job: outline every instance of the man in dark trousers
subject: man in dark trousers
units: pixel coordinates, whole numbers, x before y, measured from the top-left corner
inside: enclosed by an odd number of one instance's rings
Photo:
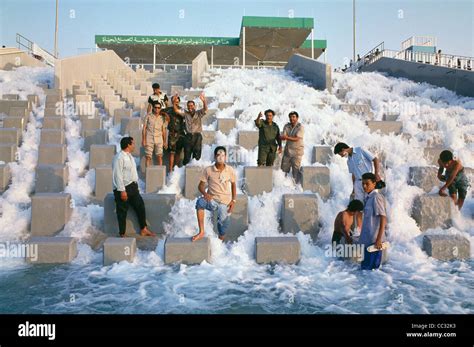
[[[135,143],[133,137],[125,137],[121,139],[120,145],[122,150],[114,156],[113,165],[113,191],[116,204],[116,211],[118,220],[120,237],[125,237],[126,225],[126,220],[129,204],[135,210],[140,226],[140,234],[143,236],[157,236],[147,228],[146,219],[146,214],[144,202],[139,192],[138,185],[138,175],[135,161],[131,153],[135,150]]]
[[[277,147],[279,155],[282,151],[282,142],[278,125],[273,122],[274,111],[270,109],[265,111],[265,121],[261,120],[262,115],[261,111],[255,121],[255,124],[259,130],[258,151],[258,160],[257,162],[258,166],[273,166],[274,161],[276,157]]]

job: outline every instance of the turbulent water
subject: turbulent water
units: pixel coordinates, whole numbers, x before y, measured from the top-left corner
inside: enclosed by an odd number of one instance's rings
[[[305,127],[305,154],[302,165],[311,166],[312,147],[317,144],[343,141],[355,146],[364,146],[384,155],[386,166],[382,175],[387,183],[388,235],[391,244],[389,261],[376,271],[360,271],[358,264],[326,256],[326,245],[330,242],[334,217],[347,204],[352,184],[345,160],[335,156],[329,165],[332,195],[328,202],[318,201],[322,227],[315,244],[303,233],[297,234],[302,246],[302,261],[297,265],[256,265],[254,258],[254,237],[279,235],[279,213],[284,193],[304,192],[279,171],[273,174],[273,192],[249,198],[249,228],[237,242],[223,245],[214,234],[210,219],[206,219],[206,232],[211,239],[212,264],[166,266],[163,262],[163,240],[154,252],[139,251],[135,262],[102,267],[102,253],[91,249],[89,241],[94,233],[103,227],[103,208],[92,203],[94,172],[87,170],[88,155],[81,150],[80,124],[70,111],[66,113],[66,121],[69,181],[66,191],[71,194],[76,206],[70,221],[61,235],[77,237],[80,241],[78,257],[69,265],[51,266],[41,265],[31,266],[18,259],[0,258],[0,313],[470,313],[474,312],[474,280],[473,261],[440,262],[428,257],[421,249],[422,234],[410,214],[412,200],[423,191],[407,184],[408,167],[430,164],[422,157],[422,149],[434,143],[453,149],[466,167],[474,167],[474,98],[460,97],[445,89],[400,79],[389,78],[377,73],[335,74],[335,88],[350,88],[346,103],[371,103],[375,119],[379,121],[385,111],[400,111],[405,133],[412,136],[387,136],[369,133],[364,119],[339,110],[340,100],[330,94],[312,89],[285,71],[216,70],[221,74],[205,88],[206,95],[234,103],[233,107],[217,112],[217,118],[232,117],[236,108],[245,110],[230,135],[216,134],[216,144],[236,145],[237,130],[254,130],[253,120],[260,111],[271,108],[276,112],[275,120],[282,127],[287,121],[287,113],[297,110]],[[36,165],[40,131],[44,110],[43,105],[32,112],[20,151],[19,162],[12,164],[13,183],[0,198],[0,241],[18,241],[26,238],[31,214],[31,193],[34,187],[34,169]],[[37,68],[20,68],[13,72],[0,71],[0,93],[38,94],[44,103],[44,93],[35,84],[53,80],[52,70]],[[173,209],[172,220],[166,227],[168,234],[176,236],[191,236],[197,231],[193,200],[178,199]],[[432,229],[429,233],[459,233],[469,238],[474,246],[473,197],[469,194],[462,212],[455,215],[453,227],[448,230]],[[184,185],[184,168],[176,170],[161,193],[179,193]],[[111,142],[117,144],[120,138],[118,128],[109,120],[103,125],[108,129]],[[204,146],[202,160],[190,165],[206,165],[211,163],[212,146]],[[247,165],[256,165],[257,152],[248,152]],[[434,130],[420,131],[418,123],[430,124]],[[214,124],[204,128],[214,130]],[[242,178],[242,166],[237,173]]]

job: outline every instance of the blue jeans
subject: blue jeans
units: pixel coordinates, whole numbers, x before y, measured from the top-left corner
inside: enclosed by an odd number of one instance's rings
[[[230,222],[230,216],[232,215],[227,212],[228,208],[227,204],[218,203],[216,200],[206,201],[204,197],[200,197],[196,203],[196,210],[207,210],[213,212],[217,211],[217,223],[218,233],[220,236],[224,236]]]
[[[361,269],[364,270],[370,270],[379,268],[382,260],[382,250],[377,251],[373,252],[368,252],[366,246],[364,246],[364,256],[363,260],[361,264]]]

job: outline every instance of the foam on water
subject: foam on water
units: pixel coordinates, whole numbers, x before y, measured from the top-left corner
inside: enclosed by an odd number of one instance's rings
[[[391,242],[390,261],[377,271],[361,272],[358,264],[327,257],[324,246],[330,242],[334,217],[347,204],[352,185],[345,160],[335,156],[329,164],[332,195],[327,201],[318,200],[322,227],[317,241],[313,244],[308,235],[296,234],[302,246],[302,261],[297,265],[261,266],[254,262],[254,237],[279,235],[279,218],[283,194],[304,192],[279,170],[274,172],[272,192],[249,198],[249,228],[236,243],[223,244],[216,238],[209,214],[205,221],[206,234],[211,238],[212,264],[167,266],[163,264],[164,241],[160,241],[155,252],[139,251],[134,262],[102,267],[102,252],[93,250],[90,240],[103,226],[103,208],[92,202],[94,170],[87,170],[88,156],[81,148],[80,125],[71,112],[66,112],[67,147],[69,160],[70,180],[66,191],[72,194],[76,209],[62,234],[79,238],[79,255],[70,265],[52,266],[28,266],[19,260],[1,259],[0,278],[0,312],[69,313],[385,313],[473,313],[474,283],[473,261],[437,262],[421,251],[422,234],[409,214],[413,199],[423,192],[419,188],[407,185],[408,167],[428,164],[421,156],[420,148],[426,147],[427,141],[435,137],[445,146],[453,149],[467,167],[474,167],[473,142],[474,99],[460,97],[444,89],[400,79],[389,78],[377,73],[335,74],[335,88],[350,88],[347,98],[348,103],[371,103],[375,119],[381,119],[389,102],[406,107],[400,117],[411,138],[370,134],[363,118],[339,110],[340,101],[333,95],[310,88],[286,72],[269,70],[247,71],[229,69],[220,71],[220,76],[206,87],[205,93],[222,101],[235,101],[232,107],[217,112],[217,118],[232,117],[236,109],[244,109],[237,122],[238,130],[254,130],[253,120],[260,111],[271,108],[276,111],[275,121],[283,128],[290,110],[297,110],[305,127],[305,154],[302,165],[311,165],[312,146],[339,141],[384,152],[387,166],[383,173],[387,186],[385,193],[388,207],[388,237]],[[29,195],[33,188],[40,125],[44,109],[40,107],[31,115],[19,164],[13,164],[13,183],[0,200],[0,240],[19,240],[26,236],[31,212]],[[179,199],[173,207],[170,222],[165,225],[166,233],[175,236],[191,236],[198,230],[193,200]],[[44,73],[22,69],[14,73],[0,72],[0,91],[7,93],[19,91],[26,81],[40,83],[46,79]],[[433,229],[429,233],[458,233],[468,237],[474,246],[474,225],[470,215],[474,202],[469,194],[462,212],[455,215],[454,226],[448,230]],[[184,168],[178,168],[168,179],[167,185],[159,192],[181,194],[184,184]],[[104,123],[112,144],[119,144],[119,128],[109,120]],[[236,145],[237,133],[235,129],[228,136],[216,133],[217,144]],[[212,162],[212,146],[203,146],[203,160],[190,164],[204,166]],[[257,149],[247,152],[246,165],[256,165]],[[421,132],[417,123],[436,124],[437,130]],[[240,166],[236,172],[242,178],[244,170]],[[213,130],[214,123],[204,129]],[[42,98],[42,90],[35,90]]]

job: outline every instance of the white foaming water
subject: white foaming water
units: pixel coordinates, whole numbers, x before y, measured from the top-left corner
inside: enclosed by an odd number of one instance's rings
[[[205,88],[206,95],[215,95],[221,102],[235,100],[233,107],[217,112],[217,118],[232,117],[236,108],[244,110],[237,123],[238,130],[254,130],[253,120],[260,111],[271,108],[276,111],[275,120],[282,129],[290,111],[297,110],[305,127],[305,154],[302,165],[311,165],[311,153],[313,145],[340,141],[384,152],[387,168],[382,173],[387,184],[388,238],[391,242],[390,261],[377,271],[361,272],[357,264],[325,256],[325,246],[330,242],[334,217],[347,204],[352,185],[345,160],[335,156],[329,165],[332,195],[326,202],[318,199],[322,227],[316,242],[312,243],[308,235],[296,234],[302,246],[302,261],[297,265],[260,266],[254,262],[254,240],[256,236],[279,236],[279,218],[283,194],[304,192],[280,171],[274,171],[273,192],[249,198],[249,228],[236,243],[223,245],[216,237],[210,217],[206,217],[205,228],[212,245],[212,264],[169,266],[163,264],[164,241],[159,243],[155,252],[139,251],[135,262],[102,267],[101,253],[94,251],[85,243],[90,236],[103,226],[103,208],[92,203],[94,172],[87,170],[88,156],[81,148],[80,125],[71,112],[66,114],[70,180],[66,191],[72,194],[76,207],[72,217],[62,234],[79,238],[79,254],[72,264],[45,268],[27,266],[17,261],[2,261],[0,292],[0,312],[179,313],[327,313],[473,313],[474,274],[471,261],[439,262],[428,257],[421,249],[422,234],[409,214],[412,202],[421,189],[407,185],[408,167],[428,164],[419,152],[433,137],[455,151],[466,167],[474,167],[473,144],[468,141],[473,135],[474,99],[460,97],[444,89],[372,73],[335,75],[335,88],[352,88],[346,97],[349,103],[371,103],[376,119],[380,119],[388,105],[402,107],[403,130],[413,137],[371,135],[363,119],[339,110],[340,100],[325,92],[317,91],[303,84],[286,72],[269,70],[247,71],[229,69],[220,71],[220,76]],[[25,143],[20,149],[26,152],[15,165],[23,168],[13,171],[14,182],[0,200],[0,240],[20,239],[26,235],[30,214],[28,195],[33,187],[39,134],[36,123],[41,121],[44,109],[40,108],[30,120]],[[196,234],[195,200],[178,199],[171,213],[171,222],[165,225],[166,233],[179,237]],[[474,201],[469,194],[462,212],[455,217],[454,226],[448,230],[430,229],[431,233],[459,233],[467,236],[474,246],[474,227],[470,211],[474,206]],[[168,179],[168,184],[159,192],[181,194],[184,184],[184,168],[178,168]],[[23,70],[12,73],[0,72],[0,78],[20,85],[30,78]],[[227,136],[217,132],[216,144],[236,145],[237,129]],[[120,131],[108,120],[105,124],[112,144],[118,144]],[[204,166],[211,164],[212,146],[203,146],[203,160],[190,164]],[[245,158],[246,165],[256,165],[257,150],[252,150]],[[437,130],[420,132],[417,123],[436,124]],[[21,302],[12,294],[11,286],[26,294]],[[0,86],[0,92],[14,92],[16,88]],[[33,81],[45,80],[44,74],[36,74]],[[237,174],[242,179],[244,168],[238,167]],[[323,109],[317,108],[322,102],[327,104]],[[214,130],[214,123],[204,128]]]

